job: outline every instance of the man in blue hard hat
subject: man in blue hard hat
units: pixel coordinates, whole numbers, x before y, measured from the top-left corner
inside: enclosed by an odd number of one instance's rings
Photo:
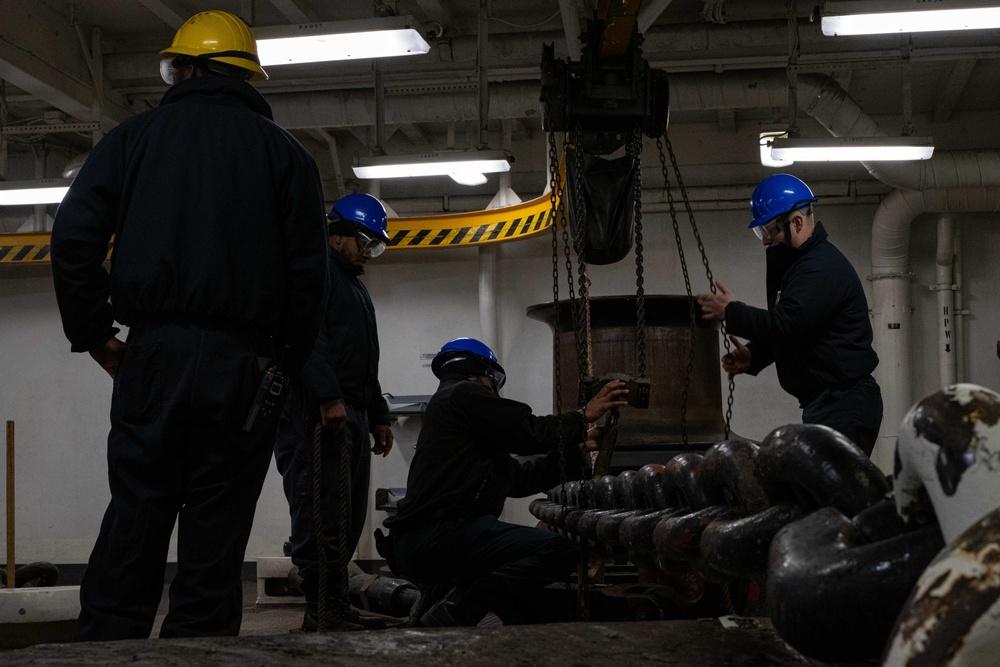
[[[369,260],[385,252],[387,212],[377,198],[367,194],[350,194],[335,203],[328,217],[329,251],[329,301],[320,334],[298,382],[293,384],[279,424],[274,455],[291,511],[291,560],[298,567],[307,604],[302,631],[349,631],[381,626],[380,620],[360,615],[351,607],[341,585],[347,562],[357,547],[366,518],[371,454],[387,455],[393,444],[390,415],[378,379],[379,346],[374,308],[368,292],[359,278]],[[320,570],[325,564],[327,574],[323,601],[326,615],[319,622]],[[321,470],[318,485],[314,473],[315,434],[319,425]],[[326,563],[321,563],[317,543],[317,517],[321,523]],[[346,513],[346,534],[341,535],[340,512]],[[319,518],[313,513],[316,501],[320,506]]]
[[[391,531],[388,538],[375,534],[379,550],[397,574],[425,586],[435,584],[446,593],[432,605],[422,605],[411,617],[424,626],[474,626],[491,610],[505,623],[533,622],[530,595],[571,572],[579,560],[578,546],[569,538],[546,530],[499,521],[507,497],[524,497],[550,489],[564,479],[579,479],[584,471],[582,452],[596,450],[602,431],[587,428],[614,407],[626,405],[624,382],[611,381],[581,409],[557,415],[535,417],[528,405],[498,395],[506,376],[493,351],[480,340],[460,337],[445,344],[432,361],[432,370],[441,382],[428,403],[407,480],[406,496],[398,502],[398,513],[383,523]]]
[[[774,362],[781,387],[799,400],[803,422],[827,425],[848,437],[866,453],[871,456],[882,419],[881,391],[871,374],[879,362],[872,345],[873,334],[862,284],[853,266],[829,238],[822,223],[814,219],[813,204],[817,199],[802,180],[787,174],[775,174],[760,182],[751,197],[751,228],[766,248],[766,273],[767,309],[755,308],[737,300],[734,294],[717,282],[718,293],[697,295],[703,318],[723,321],[736,348],[721,359],[723,367],[731,377],[742,372],[755,375]],[[745,347],[735,336],[749,339]]]

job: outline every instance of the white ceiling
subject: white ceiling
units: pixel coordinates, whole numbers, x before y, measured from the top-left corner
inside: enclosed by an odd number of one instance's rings
[[[886,134],[901,135],[908,120],[911,134],[934,137],[938,151],[1000,147],[1000,35],[996,30],[881,37],[827,38],[810,18],[812,3],[799,1],[796,16],[799,50],[792,52],[786,0],[647,0],[641,3],[640,24],[651,23],[644,35],[644,54],[651,66],[668,72],[672,95],[669,133],[688,186],[732,186],[741,195],[771,171],[759,165],[755,136],[762,129],[785,127],[791,121],[786,84],[789,73],[829,76]],[[557,57],[568,57],[566,34],[576,35],[591,14],[595,0],[400,0],[381,4],[416,19],[432,46],[429,55],[381,61],[385,115],[384,150],[389,154],[479,145],[477,52],[481,10],[487,11],[490,148],[506,145],[518,156],[510,182],[523,199],[538,196],[547,180],[545,140],[538,97],[542,43],[554,43]],[[94,86],[81,43],[99,52],[95,71],[102,79],[102,119],[104,127],[157,103],[165,88],[158,76],[158,51],[168,45],[177,24],[198,11],[215,7],[238,14],[257,26],[373,17],[376,3],[309,0],[76,0],[72,5],[46,0],[0,0],[0,78],[5,80],[2,111],[4,127],[94,121]],[[322,170],[328,200],[337,199],[342,181],[348,190],[368,187],[354,180],[349,168],[354,156],[367,154],[375,140],[375,99],[372,61],[269,68],[271,80],[258,86],[275,110],[276,120],[292,130],[314,154]],[[487,185],[465,189],[446,178],[382,183],[381,194],[399,213],[481,208],[498,189],[495,175]],[[8,180],[35,178],[37,161],[45,156],[45,176],[57,176],[70,158],[89,149],[93,138],[87,132],[4,135]],[[833,182],[846,193],[878,185],[859,163],[840,165],[795,165],[799,176]],[[655,142],[646,140],[643,179],[647,189],[662,184]],[[831,133],[810,116],[801,98],[796,122],[804,136],[827,136]],[[327,139],[335,139],[340,183]]]

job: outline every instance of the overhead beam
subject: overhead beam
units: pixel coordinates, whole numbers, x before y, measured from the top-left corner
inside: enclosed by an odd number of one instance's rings
[[[411,142],[415,147],[420,148],[428,146],[429,142],[424,133],[415,124],[409,123],[399,124],[398,128]]]
[[[26,3],[20,0],[0,0],[0,16],[4,17],[0,25],[0,77],[31,95],[84,122],[95,121],[93,110],[95,93],[85,60],[76,39],[70,38],[74,29],[66,20],[52,11],[46,3]],[[123,98],[108,87],[103,85],[101,123],[117,124],[132,114]]]
[[[645,33],[656,21],[665,9],[670,5],[672,0],[652,0],[643,4],[638,16],[638,29],[640,33]]]
[[[299,3],[294,0],[270,0],[270,2],[282,15],[287,20],[292,23],[305,23],[319,20],[319,16],[311,10],[307,12]]]
[[[966,85],[977,62],[976,58],[969,58],[958,61],[954,64],[945,80],[939,89],[934,112],[934,122],[946,122],[950,119],[959,98]]]
[[[179,11],[177,4],[169,3],[164,0],[139,0],[139,4],[145,7],[170,27],[175,30],[181,26],[188,18],[183,11]]]
[[[449,10],[438,0],[416,0],[416,3],[424,14],[429,20],[437,22],[446,27],[453,22],[452,16]]]

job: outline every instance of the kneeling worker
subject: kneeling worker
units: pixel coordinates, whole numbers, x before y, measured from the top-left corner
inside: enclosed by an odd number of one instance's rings
[[[582,452],[597,449],[601,430],[586,428],[614,407],[626,405],[624,382],[609,383],[581,409],[557,415],[535,417],[528,405],[498,396],[506,376],[494,353],[482,341],[462,337],[446,343],[432,361],[432,371],[442,381],[427,406],[408,477],[406,497],[399,501],[398,513],[383,523],[391,532],[382,550],[397,574],[421,584],[456,582],[456,586],[418,618],[423,626],[476,625],[491,609],[505,624],[532,622],[526,596],[573,571],[580,556],[573,540],[546,530],[499,521],[506,497],[523,497],[539,493],[560,483],[560,434],[565,445],[564,462],[567,479],[579,479],[584,469]]]

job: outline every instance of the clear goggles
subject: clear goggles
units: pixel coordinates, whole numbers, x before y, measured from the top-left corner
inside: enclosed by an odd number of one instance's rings
[[[371,258],[375,258],[383,254],[386,249],[386,245],[381,239],[372,237],[360,229],[355,231],[355,238],[362,254],[368,254]]]
[[[779,234],[784,232],[784,225],[787,219],[777,219],[762,225],[753,228],[753,231],[759,240],[766,241],[777,236]]]
[[[488,367],[484,370],[484,374],[493,382],[497,393],[502,388],[505,383],[506,377],[504,372]]]

